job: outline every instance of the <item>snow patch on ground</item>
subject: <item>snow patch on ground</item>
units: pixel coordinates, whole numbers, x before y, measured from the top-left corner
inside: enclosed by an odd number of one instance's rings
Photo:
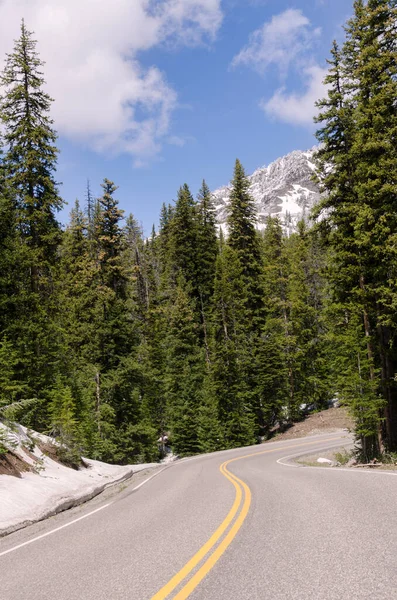
[[[82,467],[78,470],[71,469],[56,462],[42,453],[37,446],[32,447],[32,441],[25,428],[18,425],[16,431],[10,431],[9,436],[17,446],[12,451],[32,467],[34,471],[22,473],[20,478],[9,475],[0,475],[0,536],[9,533],[90,499],[110,485],[120,482],[131,477],[135,472],[152,467],[158,466],[157,463],[121,466],[107,464],[96,460],[84,459],[87,468]],[[52,443],[52,439],[34,432],[34,437]],[[4,429],[4,425],[0,425]]]
[[[172,451],[169,451],[166,455],[160,462],[163,464],[168,464],[173,462],[179,459],[179,456],[174,454]]]

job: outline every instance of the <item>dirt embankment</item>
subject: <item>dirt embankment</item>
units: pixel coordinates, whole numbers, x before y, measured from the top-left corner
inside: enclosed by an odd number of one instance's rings
[[[346,408],[342,407],[333,408],[309,415],[302,421],[294,424],[285,431],[281,433],[277,433],[269,441],[299,438],[324,433],[333,433],[342,430],[353,430],[354,426],[354,421],[349,415]]]
[[[9,453],[0,456],[0,475],[9,475],[17,477],[21,477],[22,472],[32,471],[31,466],[27,463],[20,457],[12,451],[7,452]]]

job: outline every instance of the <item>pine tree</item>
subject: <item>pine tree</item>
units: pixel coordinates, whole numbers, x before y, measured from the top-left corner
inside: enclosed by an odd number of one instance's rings
[[[197,271],[196,279],[198,296],[197,303],[201,327],[201,336],[205,349],[207,362],[210,363],[210,321],[211,299],[213,294],[216,263],[218,252],[218,244],[216,228],[216,221],[214,208],[212,204],[211,193],[205,181],[204,180],[198,195],[197,214],[197,247],[196,251]]]
[[[130,300],[128,296],[128,274],[124,260],[125,236],[121,226],[123,212],[118,207],[118,202],[113,195],[117,187],[110,181],[106,179],[102,185],[104,192],[98,202],[100,210],[95,225],[95,236],[97,247],[98,279],[97,295],[101,305],[101,314],[97,326],[97,362],[98,367],[97,380],[98,394],[101,398],[102,410],[108,411],[107,436],[116,447],[127,435],[128,426],[137,424],[140,418],[140,407],[139,388],[142,377],[142,368],[137,362],[136,351],[139,343],[138,330],[132,317]],[[119,459],[124,461],[128,458],[119,453]],[[109,457],[114,461],[114,456]]]
[[[361,256],[360,293],[365,311],[367,304],[369,325],[366,334],[373,337],[376,348],[375,353],[379,358],[381,393],[386,403],[382,423],[382,445],[393,451],[397,451],[397,383],[395,377],[397,370],[397,322],[394,307],[396,300],[395,284],[397,273],[396,257],[394,247],[397,234],[397,220],[394,189],[397,170],[397,161],[394,150],[397,137],[397,48],[395,34],[397,19],[397,6],[390,0],[369,0],[364,9],[357,2],[356,17],[347,29],[348,43],[346,54],[350,56],[350,48],[353,43],[360,45],[354,72],[357,79],[356,135],[352,147],[352,154],[359,164],[357,169],[356,190],[360,208],[355,221],[362,231],[358,248]]]
[[[88,226],[88,235],[91,240],[94,236],[95,217],[96,211],[96,207],[97,201],[93,195],[91,188],[90,182],[88,179],[87,182],[85,197],[86,201],[85,212],[87,216]]]
[[[288,363],[287,343],[289,335],[288,323],[286,311],[287,277],[284,253],[284,244],[283,233],[280,221],[276,218],[268,217],[266,221],[266,228],[263,234],[262,247],[264,265],[262,280],[266,318],[263,323],[257,351],[258,377],[257,384],[263,410],[264,435],[267,435],[270,429],[276,422],[283,421],[286,416],[284,407],[288,406],[290,382],[287,361]]]
[[[95,225],[96,232],[95,233],[98,246],[98,257],[100,268],[100,273],[102,284],[118,295],[125,295],[125,289],[126,279],[123,268],[122,261],[123,239],[122,231],[120,223],[124,215],[123,211],[118,208],[118,202],[113,195],[117,188],[112,181],[105,178],[101,186],[103,189],[103,195],[98,200],[100,210]]]
[[[171,223],[173,212],[173,207],[172,207],[163,203],[160,214],[160,223],[158,239],[154,237],[151,239],[151,243],[157,246],[160,266],[160,275],[163,277],[169,278],[169,263],[170,245]]]
[[[79,425],[81,436],[80,440],[84,445],[86,452],[99,459],[96,450],[100,441],[101,425],[100,396],[97,395],[100,372],[99,357],[99,331],[103,314],[101,299],[98,293],[99,279],[99,267],[92,253],[92,241],[89,237],[89,223],[77,200],[70,214],[70,221],[64,233],[60,253],[59,275],[57,283],[57,296],[63,309],[59,317],[59,325],[62,331],[63,345],[62,386],[68,385],[72,393],[74,404],[74,413]]]
[[[51,434],[56,438],[59,445],[57,448],[57,456],[67,465],[76,469],[80,466],[81,458],[81,450],[79,446],[78,425],[78,421],[76,417],[76,410],[73,396],[71,388],[58,379],[51,392],[50,412],[51,418]]]
[[[12,192],[7,183],[4,167],[2,163],[1,147],[0,150],[0,332],[4,332],[17,317],[20,299],[19,288],[22,274],[21,269],[21,256],[19,239],[19,235],[17,227],[17,215],[14,198]]]
[[[228,220],[228,226],[229,230],[228,243],[231,248],[235,250],[240,261],[247,290],[247,307],[250,311],[253,318],[258,319],[263,306],[263,294],[260,283],[262,268],[262,262],[258,235],[255,229],[256,217],[254,202],[248,193],[249,181],[238,158],[235,164],[234,176],[231,190]]]
[[[200,297],[204,307],[207,307],[210,299],[213,293],[215,272],[216,260],[218,253],[218,243],[216,229],[216,218],[210,191],[205,181],[203,181],[202,186],[199,192],[197,210],[198,216],[197,249],[197,264],[198,262],[197,275],[198,285]]]
[[[178,190],[178,196],[175,207],[172,213],[172,219],[170,220],[169,259],[173,271],[171,275],[174,284],[180,274],[184,278],[189,289],[191,298],[198,298],[197,285],[197,245],[198,241],[197,220],[197,208],[188,186],[185,184]]]
[[[52,100],[43,90],[44,80],[40,70],[42,65],[36,50],[36,43],[22,21],[20,38],[15,42],[14,52],[7,55],[4,69],[0,79],[2,90],[0,101],[0,116],[4,129],[4,141],[6,149],[3,166],[7,187],[11,191],[12,218],[17,234],[17,240],[20,245],[13,300],[15,311],[7,326],[8,333],[12,339],[18,340],[18,350],[23,358],[25,381],[29,384],[30,395],[44,398],[59,367],[59,342],[56,321],[57,306],[54,292],[55,267],[61,231],[55,215],[62,205],[54,176],[58,152],[55,146],[56,136],[49,113]],[[34,425],[43,427],[46,417],[46,404],[40,414],[36,414]]]
[[[20,38],[15,42],[14,52],[7,55],[5,66],[0,81],[4,91],[0,98],[0,116],[4,126],[4,139],[7,149],[4,159],[4,166],[8,183],[16,196],[18,215],[18,223],[22,237],[30,251],[31,288],[34,293],[47,286],[60,237],[60,229],[54,215],[62,206],[54,176],[56,167],[58,150],[55,146],[56,136],[49,114],[52,100],[43,90],[44,80],[40,69],[43,65],[36,51],[36,43],[22,21]]]
[[[243,332],[239,345],[244,350],[242,353],[244,380],[241,387],[245,389],[245,403],[255,417],[256,424],[252,435],[261,435],[264,424],[264,414],[262,402],[258,388],[258,367],[257,354],[259,341],[260,329],[264,316],[262,277],[263,264],[259,237],[255,227],[256,219],[254,202],[249,193],[249,181],[239,160],[236,160],[229,207],[228,223],[229,233],[227,243],[234,252],[240,264],[243,284],[246,290],[244,310],[241,315],[241,325]]]
[[[301,405],[312,405],[318,408],[325,408],[332,395],[332,383],[327,370],[327,356],[331,356],[331,349],[327,343],[327,333],[323,316],[323,297],[321,291],[322,284],[319,280],[321,264],[315,264],[320,258],[313,247],[315,237],[307,231],[305,222],[301,221],[298,225],[298,231],[289,237],[285,243],[284,260],[288,270],[288,279],[286,289],[286,306],[287,330],[289,331],[288,350],[288,368],[290,375],[289,396],[291,400],[291,408],[294,418],[299,418]]]
[[[316,154],[317,172],[317,182],[325,193],[319,205],[320,210],[331,208],[335,202],[346,203],[351,195],[352,171],[352,166],[349,160],[349,152],[351,147],[354,123],[352,99],[348,93],[348,83],[345,76],[346,69],[341,52],[335,40],[331,50],[331,59],[328,60],[329,70],[323,82],[328,86],[328,97],[318,101],[316,105],[320,111],[314,122],[322,124],[315,135],[321,144]],[[329,169],[330,162],[334,168]],[[314,214],[319,213],[316,208]]]
[[[102,313],[100,304],[98,300],[98,289],[99,269],[90,252],[90,242],[88,236],[88,221],[80,207],[77,199],[70,215],[70,221],[64,233],[60,253],[60,260],[58,286],[58,293],[63,310],[60,320],[69,349],[67,356],[76,357],[78,361],[89,362],[95,362],[96,358],[95,340],[97,339],[98,322]]]
[[[246,301],[247,292],[241,264],[236,251],[228,246],[224,246],[217,260],[213,304],[213,322],[212,327],[214,334],[213,364],[211,371],[214,392],[218,400],[219,417],[223,430],[222,436],[224,445],[230,448],[242,445],[248,445],[255,442],[255,422],[252,398],[252,387],[250,387],[250,366],[252,362],[252,351],[246,331],[247,316]]]
[[[142,234],[142,229],[131,213],[126,220],[126,224],[124,228],[125,246],[123,254],[123,259],[125,266],[126,273],[128,273],[129,287],[129,295],[138,310],[137,316],[141,321],[144,320],[146,312],[149,307],[149,285],[146,262],[145,247]]]
[[[219,415],[219,405],[212,373],[208,367],[203,383],[201,399],[202,399],[198,415],[198,441],[201,452],[212,452],[223,449],[224,445],[223,433]]]
[[[171,428],[171,434],[172,446],[178,454],[192,454],[200,451],[200,446],[198,432],[198,416],[204,373],[204,357],[198,341],[198,324],[196,320],[192,303],[185,289],[185,282],[180,275],[174,294],[173,301],[169,308],[169,322],[167,344],[167,360],[165,378],[165,389],[167,404],[168,418]]]
[[[397,355],[395,347],[395,293],[394,288],[396,263],[394,249],[397,224],[394,206],[394,186],[396,163],[393,149],[395,145],[397,117],[395,102],[397,90],[396,75],[397,67],[395,33],[397,10],[395,3],[388,0],[357,0],[354,5],[354,15],[346,27],[346,41],[339,56],[338,70],[341,82],[338,90],[335,65],[330,75],[333,79],[329,99],[320,104],[326,108],[318,119],[325,124],[319,135],[328,162],[327,175],[323,180],[324,188],[330,193],[319,209],[324,214],[332,249],[332,261],[329,273],[336,302],[356,333],[356,322],[360,315],[362,325],[361,334],[368,353],[361,374],[368,377],[365,388],[378,391],[385,400],[385,411],[379,412],[377,421],[370,417],[374,429],[364,428],[366,434],[360,433],[362,445],[375,454],[385,446],[392,450],[397,448],[397,390],[394,377],[397,366]],[[353,403],[356,416],[360,420],[363,410],[375,415],[379,405],[376,392],[372,397],[373,407],[367,402],[360,407],[360,397]],[[355,355],[361,354],[362,345],[355,332],[356,348]],[[341,135],[337,138],[332,124],[337,124]],[[337,93],[339,93],[339,109],[334,107]],[[335,139],[344,140],[343,144],[335,144]]]
[[[0,406],[6,406],[23,399],[26,392],[26,385],[20,379],[21,359],[17,351],[6,335],[4,338],[0,340]]]
[[[98,201],[94,221],[93,238],[90,237],[88,220],[77,203],[71,213],[71,221],[65,232],[61,253],[59,292],[62,304],[67,310],[61,315],[66,347],[63,369],[65,384],[70,388],[74,403],[74,415],[79,424],[79,438],[92,456],[114,462],[133,461],[156,448],[150,424],[144,423],[140,391],[143,387],[143,367],[138,361],[137,351],[143,326],[138,324],[143,312],[138,309],[136,268],[136,253],[143,243],[134,219],[129,219],[125,228],[120,227],[123,215],[114,196],[116,188],[112,182],[105,180],[103,186],[104,194]],[[145,439],[151,446],[144,453]]]

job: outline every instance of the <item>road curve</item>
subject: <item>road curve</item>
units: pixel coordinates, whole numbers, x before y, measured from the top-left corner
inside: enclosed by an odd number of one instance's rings
[[[300,453],[316,452],[349,441],[338,434],[327,434],[308,438],[278,442],[187,459],[136,477],[129,483],[82,506],[37,524],[0,540],[0,595],[3,600],[168,600],[256,600],[275,599],[312,600],[397,599],[397,474],[338,469],[296,468],[281,463],[285,457]]]

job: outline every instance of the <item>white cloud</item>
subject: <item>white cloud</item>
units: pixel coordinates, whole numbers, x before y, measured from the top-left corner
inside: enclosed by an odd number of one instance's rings
[[[98,151],[116,153],[127,152],[136,157],[137,164],[141,164],[157,154],[169,134],[171,116],[177,105],[177,94],[168,83],[164,74],[155,65],[145,69],[139,61],[139,53],[163,44],[184,45],[197,45],[214,38],[223,20],[219,0],[0,0],[0,57],[13,50],[13,38],[19,37],[20,20],[24,16],[28,29],[34,30],[41,58],[46,61],[45,72],[49,92],[55,99],[53,114],[58,133]]]
[[[321,30],[312,28],[309,20],[299,9],[288,9],[280,14],[273,16],[271,20],[250,35],[249,42],[233,59],[232,66],[244,65],[252,68],[263,74],[270,65],[275,65],[279,70],[281,74],[285,76],[291,64],[297,61],[301,55],[311,48],[314,39],[320,34]]]
[[[188,45],[195,45],[201,42],[203,33],[207,34],[210,38],[214,38],[222,22],[222,14],[220,6],[222,0],[157,0],[158,9],[155,12],[161,17],[163,24],[162,30],[165,35],[175,35],[175,30],[178,33],[176,37],[178,41]]]
[[[326,94],[326,89],[323,82],[327,71],[316,63],[313,54],[314,41],[321,35],[321,29],[313,27],[310,21],[301,10],[289,9],[279,14],[274,16],[259,29],[251,34],[248,45],[233,59],[232,65],[242,65],[250,67],[263,75],[270,66],[274,66],[283,80],[289,81],[288,77],[292,74],[294,83],[298,80],[304,82],[304,92],[288,91],[286,85],[276,91],[270,99],[260,101],[259,106],[267,116],[292,124],[306,126],[313,123],[313,118],[317,112],[315,102]]]
[[[271,99],[267,101],[262,100],[260,104],[261,107],[267,115],[291,124],[298,125],[308,125],[313,123],[313,118],[318,112],[315,106],[315,102],[326,95],[326,88],[323,82],[327,72],[327,70],[315,65],[305,69],[302,74],[306,79],[306,90],[302,93],[288,93],[283,89],[277,90]]]

